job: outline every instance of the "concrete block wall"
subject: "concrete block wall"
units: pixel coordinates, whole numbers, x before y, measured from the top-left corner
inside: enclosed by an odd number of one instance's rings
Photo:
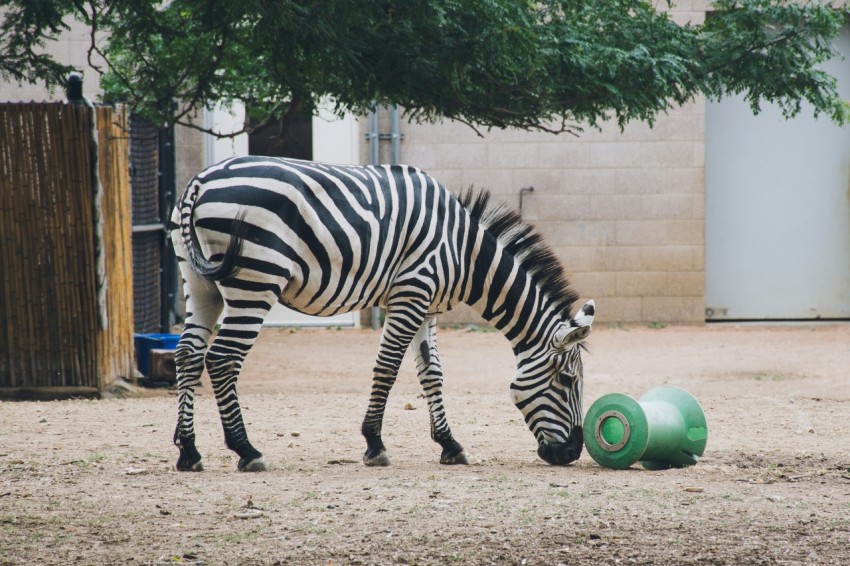
[[[200,130],[183,126],[175,126],[175,147],[176,197],[179,198],[191,178],[205,167],[205,151],[204,134]],[[189,117],[189,121],[203,125],[203,117],[197,114]]]
[[[403,126],[402,161],[422,167],[455,192],[472,185],[490,190],[496,198],[518,209],[520,188],[534,186],[534,191],[523,195],[522,218],[535,225],[561,259],[573,283],[583,297],[597,299],[600,320],[611,322],[696,322],[704,320],[704,186],[703,182],[704,104],[698,101],[660,118],[653,128],[634,124],[621,133],[616,127],[587,132],[580,137],[518,132],[492,132],[480,138],[462,123]],[[470,322],[478,318],[462,309],[443,321]]]

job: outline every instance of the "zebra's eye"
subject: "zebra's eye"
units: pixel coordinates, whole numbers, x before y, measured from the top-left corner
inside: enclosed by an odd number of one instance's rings
[[[572,387],[575,379],[575,375],[563,371],[558,373],[558,381],[563,387],[568,388]]]

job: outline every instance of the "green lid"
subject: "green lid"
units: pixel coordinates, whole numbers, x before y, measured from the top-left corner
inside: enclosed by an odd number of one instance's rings
[[[628,429],[628,424],[621,414],[613,414],[604,418],[601,425],[601,435],[603,447],[608,449],[608,446],[618,445],[626,439],[626,432]]]
[[[584,430],[585,445],[590,456],[599,464],[607,468],[618,469],[627,468],[639,460],[646,448],[649,436],[646,416],[637,401],[625,394],[613,393],[602,397],[592,404],[586,415],[583,426]]]

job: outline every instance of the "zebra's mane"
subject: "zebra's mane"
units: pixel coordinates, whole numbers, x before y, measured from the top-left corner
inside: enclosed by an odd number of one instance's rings
[[[531,277],[541,291],[549,298],[556,309],[565,311],[572,317],[572,306],[579,297],[578,293],[570,287],[570,283],[562,266],[556,255],[532,226],[524,222],[518,213],[503,203],[492,205],[490,201],[491,196],[488,190],[476,190],[471,187],[459,196],[460,203],[479,224],[495,237],[508,253],[514,257]]]

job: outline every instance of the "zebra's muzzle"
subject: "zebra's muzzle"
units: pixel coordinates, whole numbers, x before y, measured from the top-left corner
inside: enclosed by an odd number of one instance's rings
[[[583,446],[583,432],[582,427],[574,427],[569,436],[566,442],[552,443],[541,443],[538,448],[538,454],[543,460],[552,465],[567,465],[573,462],[579,458],[581,454]]]

